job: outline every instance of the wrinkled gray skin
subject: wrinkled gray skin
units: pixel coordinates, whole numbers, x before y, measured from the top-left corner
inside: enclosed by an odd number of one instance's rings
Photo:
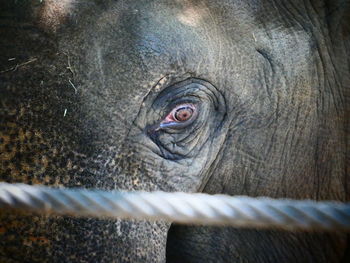
[[[349,1],[308,1],[224,0],[94,1],[1,1],[0,32],[0,137],[0,177],[2,181],[72,187],[133,190],[155,190],[217,193],[284,198],[349,201],[347,150],[349,111],[349,60],[350,56],[349,15]],[[311,233],[213,227],[173,226],[164,222],[139,222],[38,216],[0,211],[0,262],[346,262],[347,236],[343,233]],[[177,129],[157,129],[160,123],[175,106],[184,102],[196,104],[198,116],[192,123]]]

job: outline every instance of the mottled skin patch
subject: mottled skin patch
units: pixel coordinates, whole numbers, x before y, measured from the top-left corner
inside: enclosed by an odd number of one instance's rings
[[[349,130],[349,36],[348,1],[241,1],[235,0],[207,1],[166,1],[50,1],[41,4],[34,1],[1,1],[0,63],[0,177],[2,181],[56,186],[136,190],[197,191],[243,195],[350,201],[346,137]],[[207,227],[175,226],[162,222],[146,222],[82,219],[16,214],[11,211],[0,211],[0,262],[165,262],[339,262],[346,259],[347,235],[340,233],[292,233],[275,230],[265,231]],[[215,97],[196,93],[192,97],[202,100],[208,115],[200,129],[194,131],[190,129],[178,134],[185,148],[193,149],[173,161],[171,152],[165,157],[156,141],[147,136],[147,129],[167,113],[164,96],[183,88],[175,84],[193,80],[211,87]],[[162,134],[163,144],[170,144],[177,135]],[[213,108],[212,101],[220,102]],[[224,110],[216,112],[220,105]]]

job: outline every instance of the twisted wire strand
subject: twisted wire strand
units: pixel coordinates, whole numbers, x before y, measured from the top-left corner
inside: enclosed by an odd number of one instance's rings
[[[10,208],[47,214],[105,218],[163,220],[174,222],[194,224],[228,225],[238,227],[271,228],[280,228],[290,230],[298,229],[313,230],[350,231],[350,204],[335,202],[318,202],[307,200],[300,201],[284,199],[256,198],[241,196],[234,197],[222,195],[152,192],[126,192],[76,189],[53,188],[42,186],[33,186],[22,184],[16,184],[0,183],[0,209],[6,209]]]

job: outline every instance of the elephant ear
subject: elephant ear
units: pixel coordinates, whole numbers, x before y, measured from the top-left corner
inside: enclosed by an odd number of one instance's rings
[[[337,31],[339,28],[342,32],[345,40],[349,41],[350,35],[350,1],[348,0],[329,0],[324,3],[326,7],[324,17],[325,15],[324,20],[328,22],[326,23],[331,26],[330,31],[332,33]]]
[[[339,71],[343,78],[342,86],[344,86],[345,98],[347,98],[345,108],[347,111],[345,127],[345,133],[350,134],[349,102],[350,94],[350,50],[350,0],[328,0],[326,2],[327,10],[325,20],[329,26],[329,31],[331,35],[331,39],[340,46],[344,46],[344,48],[338,48],[334,50],[339,59],[343,63],[339,63]],[[346,173],[348,176],[350,173],[350,162],[347,162]],[[349,239],[349,249],[348,253],[349,261],[345,261],[350,263],[350,236]],[[346,200],[349,201],[350,199],[350,192],[348,192]],[[348,178],[346,181],[349,181],[349,175]],[[349,157],[349,152],[347,152],[347,153]]]

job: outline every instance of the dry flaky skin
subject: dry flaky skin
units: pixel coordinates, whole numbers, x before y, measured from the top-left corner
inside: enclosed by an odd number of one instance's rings
[[[1,1],[0,26],[0,176],[2,181],[73,187],[80,186],[105,189],[205,191],[211,193],[262,195],[274,197],[349,200],[347,155],[349,108],[349,1],[164,1],[34,1]],[[161,262],[165,260],[166,239],[169,225],[161,223],[59,218],[51,218],[0,213],[0,262],[53,262]],[[346,237],[341,234],[292,233],[218,228],[174,226],[169,231],[167,261],[173,262],[341,262],[346,252]],[[144,128],[163,114],[154,111],[153,102],[166,87],[191,77],[205,80],[217,87],[216,96],[225,98],[225,112],[211,113],[209,121],[220,126],[207,126],[192,140],[187,140],[187,146],[193,146],[193,151],[174,162],[156,154],[151,140],[145,135]]]

